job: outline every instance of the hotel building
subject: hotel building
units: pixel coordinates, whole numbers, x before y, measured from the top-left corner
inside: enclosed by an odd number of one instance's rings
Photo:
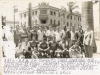
[[[36,25],[41,26],[48,26],[46,27],[51,26],[55,26],[56,25],[60,27],[61,29],[63,25],[65,25],[67,29],[68,27],[69,29],[70,25],[75,27],[75,29],[78,29],[78,25],[81,25],[81,14],[78,12],[74,12],[71,16],[67,16],[69,15],[69,11],[68,11],[63,15],[61,17],[59,10],[60,12],[60,8],[58,8],[51,6],[48,4],[44,2],[39,4],[37,5],[39,6],[33,7],[32,8],[32,26]],[[28,9],[24,11],[21,11],[19,15],[20,15],[20,20],[19,25],[26,25],[27,28],[28,26]]]

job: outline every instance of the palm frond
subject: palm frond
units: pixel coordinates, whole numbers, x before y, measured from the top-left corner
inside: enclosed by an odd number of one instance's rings
[[[76,3],[77,2],[72,2],[71,6],[73,7]]]
[[[77,9],[75,8],[79,8],[80,7],[76,5],[76,6],[73,7],[72,10]]]
[[[74,4],[76,4],[76,2],[68,2],[67,5],[69,12],[72,13],[72,11],[76,8],[78,8],[78,6]]]

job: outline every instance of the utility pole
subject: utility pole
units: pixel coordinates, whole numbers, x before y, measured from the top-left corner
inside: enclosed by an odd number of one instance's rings
[[[15,28],[15,13],[19,10],[15,8],[17,7],[15,6],[13,6],[14,10],[13,8],[14,14],[14,30]]]

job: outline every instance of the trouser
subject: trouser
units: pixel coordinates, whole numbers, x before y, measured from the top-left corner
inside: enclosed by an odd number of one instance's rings
[[[55,56],[55,50],[50,50],[50,54],[51,58],[54,58]]]
[[[48,56],[46,55],[49,54],[49,50],[45,51],[43,51],[39,50],[39,58],[44,57],[44,58]]]
[[[76,40],[71,40],[71,46],[73,46],[74,45]]]
[[[16,39],[14,41],[16,45],[17,48],[18,46],[18,41],[20,40]]]
[[[79,46],[81,47],[81,53],[85,53],[84,47],[82,42],[79,42]]]
[[[85,57],[92,58],[93,56],[93,50],[91,46],[87,45],[85,45]]]
[[[62,58],[63,57],[63,53],[61,52],[56,52],[55,55],[56,58]]]
[[[50,36],[47,36],[47,40],[48,42],[52,39],[51,38]]]
[[[68,51],[71,45],[71,40],[66,40],[67,44],[68,42],[68,46],[67,49],[68,47]]]
[[[68,51],[64,51],[63,54],[63,58],[69,58],[70,56],[69,57],[69,52]]]

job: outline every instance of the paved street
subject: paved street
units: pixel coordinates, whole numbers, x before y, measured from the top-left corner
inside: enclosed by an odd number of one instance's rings
[[[94,53],[93,56],[95,58],[99,58],[100,56],[100,41],[96,41],[97,49],[97,53]]]

